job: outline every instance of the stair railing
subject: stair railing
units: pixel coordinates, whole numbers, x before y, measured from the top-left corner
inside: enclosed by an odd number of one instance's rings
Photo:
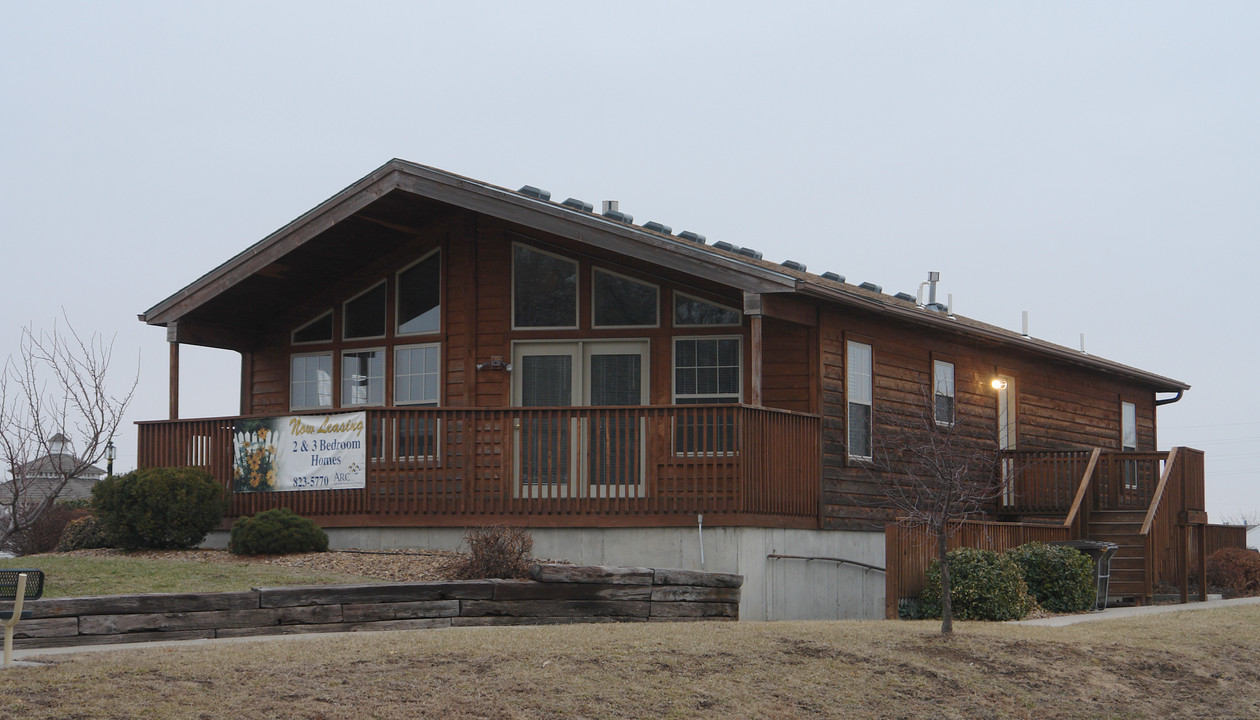
[[[1144,598],[1152,598],[1157,552],[1156,543],[1162,538],[1171,540],[1174,545],[1184,544],[1184,538],[1176,534],[1174,526],[1176,511],[1180,509],[1161,505],[1166,488],[1175,468],[1179,469],[1178,457],[1179,447],[1174,447],[1169,453],[1158,483],[1154,491],[1143,523],[1139,535],[1143,540],[1145,558],[1144,563]],[[1184,562],[1185,548],[1181,546],[1176,556]],[[1156,533],[1151,532],[1158,520],[1160,532]],[[1181,581],[1185,585],[1184,573],[1177,573],[1182,576]],[[1183,595],[1187,589],[1182,587]]]
[[[1085,503],[1098,463],[1101,453],[1101,448],[1093,448],[1087,466],[1080,482],[1072,504],[1063,523],[1064,527],[1069,528],[1072,539],[1079,539],[1084,537],[1084,528],[1088,527],[1089,504]]]

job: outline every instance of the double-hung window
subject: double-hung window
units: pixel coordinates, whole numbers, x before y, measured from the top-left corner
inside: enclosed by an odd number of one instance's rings
[[[873,454],[872,440],[873,430],[873,392],[872,351],[870,345],[849,341],[847,345],[847,381],[846,385],[847,407],[848,451],[849,457],[859,459],[870,459]]]
[[[342,391],[341,402],[342,406],[378,406],[384,404],[384,351],[380,349],[367,349],[363,350],[350,350],[342,352]]]
[[[955,420],[955,372],[953,363],[938,360],[933,362],[934,368],[934,415],[936,424],[947,426],[952,425]]]
[[[431,343],[422,345],[400,346],[394,349],[394,404],[399,406],[437,407],[440,400],[440,343]],[[401,415],[396,430],[397,454],[401,457],[436,457],[438,453],[439,421],[436,414],[423,413]]]
[[[676,405],[719,404],[738,404],[741,399],[741,341],[739,337],[693,337],[674,339],[673,379],[674,401]],[[675,427],[675,450],[681,453],[710,452],[731,452],[737,448],[736,415],[732,410],[713,408],[681,413]]]
[[[328,408],[332,406],[332,353],[327,353],[294,354],[291,358],[290,391],[290,406],[292,410]]]

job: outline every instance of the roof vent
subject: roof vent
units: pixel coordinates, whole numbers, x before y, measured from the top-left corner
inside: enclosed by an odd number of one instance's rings
[[[615,200],[607,200],[603,202],[603,210],[602,215],[611,220],[628,224],[632,223],[633,216],[619,211],[619,203]]]
[[[569,198],[563,201],[562,205],[581,211],[588,212],[593,212],[593,204],[574,198]]]
[[[905,292],[899,292],[893,296],[901,300],[911,302],[915,302],[917,305],[917,300],[916,296]]]
[[[746,247],[742,247],[735,251],[741,255],[759,260],[763,257],[762,253],[756,250]]]
[[[820,276],[823,278],[834,282],[843,283],[845,282],[845,277],[838,274],[834,272],[829,271],[824,273]]]
[[[668,235],[672,234],[672,228],[655,221],[649,221],[642,226],[644,229],[663,234]]]
[[[703,245],[706,241],[706,236],[698,234],[691,231],[683,231],[677,236],[680,238],[685,240]]]
[[[517,190],[520,194],[524,195],[545,201],[549,201],[551,196],[550,192],[530,185],[526,185]]]
[[[864,282],[859,285],[860,289],[861,288],[875,292],[880,293],[882,292],[882,286],[869,282]]]
[[[797,262],[793,260],[786,260],[781,263],[781,265],[790,269],[805,272],[807,268],[805,264]]]
[[[713,248],[730,252],[738,252],[741,248],[724,241],[718,241],[712,245]]]

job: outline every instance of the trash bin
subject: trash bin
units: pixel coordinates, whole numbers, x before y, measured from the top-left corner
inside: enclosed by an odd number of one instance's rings
[[[1114,543],[1081,539],[1079,540],[1050,542],[1054,545],[1071,547],[1090,556],[1094,563],[1096,590],[1096,596],[1095,611],[1100,611],[1106,608],[1109,587],[1110,561],[1117,551],[1119,546]]]

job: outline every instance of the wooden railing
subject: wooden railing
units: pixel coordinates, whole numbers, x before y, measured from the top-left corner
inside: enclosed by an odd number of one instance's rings
[[[1206,595],[1206,546],[1203,539],[1206,514],[1203,508],[1204,463],[1202,451],[1179,447],[1169,452],[1161,475],[1152,495],[1140,533],[1145,545],[1145,596],[1150,597],[1157,585],[1164,583],[1175,584],[1180,588],[1182,601],[1187,601],[1190,565],[1196,564],[1199,570],[1197,580],[1200,599]],[[1199,549],[1199,557],[1192,560],[1188,552],[1193,545]],[[1192,539],[1191,532],[1197,533],[1198,538]]]
[[[1243,525],[1208,524],[1204,528],[1204,540],[1205,546],[1201,554],[1209,557],[1216,551],[1226,548],[1238,548],[1243,549],[1247,548],[1247,527]]]
[[[599,517],[602,525],[691,525],[702,512],[707,524],[754,524],[784,527],[818,527],[820,494],[820,417],[813,415],[740,405],[696,405],[692,406],[463,409],[447,408],[367,409],[369,448],[364,489],[232,493],[228,515],[233,518],[284,505],[327,526],[418,526],[502,522],[540,526],[582,526]],[[230,489],[232,480],[234,418],[139,422],[139,466],[201,466]]]
[[[886,615],[887,619],[897,619],[900,600],[917,598],[926,584],[926,573],[932,559],[937,557],[938,548],[935,536],[925,527],[893,523],[885,528]],[[986,549],[1001,552],[1031,541],[1051,542],[1071,540],[1069,529],[1061,525],[1054,525],[976,521],[961,521],[953,525],[947,542],[948,549],[967,547]]]

